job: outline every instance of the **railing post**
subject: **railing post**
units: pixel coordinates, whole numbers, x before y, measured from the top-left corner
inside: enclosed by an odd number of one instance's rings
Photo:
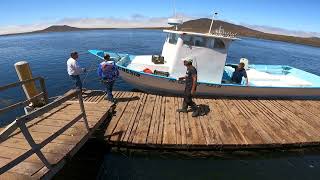
[[[83,117],[85,125],[89,133],[90,130],[89,125],[88,123],[86,114],[84,106],[82,94],[82,90],[78,90],[78,96],[80,107]]]
[[[41,89],[44,94],[44,96],[43,94],[45,104],[48,104],[49,102],[48,98],[48,94],[46,88],[45,82],[44,78],[40,78],[39,81],[40,81],[40,85]]]
[[[39,147],[34,140],[31,135],[28,129],[24,123],[19,121],[18,120],[18,125],[20,128],[22,133],[29,144],[34,152],[35,152],[40,159],[48,169],[51,169],[51,165],[49,161],[46,158],[38,147]]]

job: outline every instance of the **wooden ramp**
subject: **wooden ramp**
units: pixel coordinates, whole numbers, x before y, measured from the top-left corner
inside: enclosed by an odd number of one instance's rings
[[[183,150],[216,150],[237,149],[260,148],[292,148],[315,145],[320,145],[320,101],[304,100],[269,100],[221,99],[195,99],[196,103],[200,106],[203,114],[208,114],[195,118],[191,117],[191,112],[187,113],[188,114],[175,112],[182,104],[182,98],[174,97],[167,97],[135,92],[121,92],[117,94],[120,101],[117,105],[115,115],[109,124],[105,136],[109,144],[120,147],[135,148],[147,148]]]
[[[61,169],[68,159],[74,155],[78,151],[91,135],[107,117],[111,104],[103,99],[105,93],[98,91],[88,91],[83,96],[84,101],[83,105],[85,112],[81,110],[81,103],[78,99],[79,92],[73,91],[33,113],[18,119],[5,129],[4,128],[0,137],[0,179],[30,179],[50,178]]]

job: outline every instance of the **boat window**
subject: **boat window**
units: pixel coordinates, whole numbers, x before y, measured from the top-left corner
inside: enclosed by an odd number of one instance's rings
[[[224,42],[220,39],[216,38],[214,41],[214,48],[223,49],[225,48],[225,46]]]
[[[185,35],[182,37],[184,44],[185,44],[189,46],[193,46],[204,47],[206,46],[206,39],[202,37],[198,36],[195,36]]]
[[[178,39],[178,35],[173,33],[169,33],[171,34],[168,34],[168,42],[171,44],[176,44]]]
[[[183,38],[183,43],[187,45],[192,46],[194,45],[193,41],[193,37],[188,35],[183,35],[182,40]]]
[[[205,47],[206,43],[205,42],[206,39],[202,37],[196,37],[198,36],[194,37],[194,45],[197,46],[201,47]]]

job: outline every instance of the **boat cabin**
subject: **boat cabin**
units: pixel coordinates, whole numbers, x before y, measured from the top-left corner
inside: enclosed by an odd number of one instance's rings
[[[165,74],[173,78],[178,78],[185,75],[186,69],[184,66],[182,59],[187,58],[193,58],[193,65],[198,69],[198,81],[210,83],[221,83],[227,56],[227,52],[231,42],[236,39],[232,36],[213,34],[198,33],[182,31],[163,30],[168,34],[162,49],[162,54],[159,56],[135,56],[127,67],[129,68],[141,71],[148,69],[152,71],[164,72],[160,75]]]

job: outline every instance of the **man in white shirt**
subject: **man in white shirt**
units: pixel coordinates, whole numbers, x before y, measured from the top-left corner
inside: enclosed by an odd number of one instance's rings
[[[85,73],[86,71],[86,69],[79,66],[77,62],[78,58],[79,57],[77,52],[72,52],[69,59],[67,61],[67,70],[71,80],[75,83],[75,84],[76,89],[82,89],[82,83],[80,78],[80,74]]]

